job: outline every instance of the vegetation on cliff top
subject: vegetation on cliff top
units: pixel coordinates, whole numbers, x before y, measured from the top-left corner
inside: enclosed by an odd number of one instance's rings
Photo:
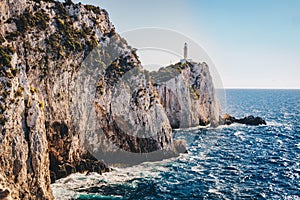
[[[160,68],[158,71],[154,71],[150,72],[150,76],[151,76],[154,82],[154,84],[158,84],[164,82],[165,82],[173,78],[178,76],[181,72],[181,71],[186,68],[191,64],[189,63],[183,63],[179,62],[175,64],[165,67]]]

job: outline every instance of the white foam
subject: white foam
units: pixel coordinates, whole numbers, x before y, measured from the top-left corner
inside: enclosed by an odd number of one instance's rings
[[[248,125],[236,123],[232,123],[234,124],[226,125],[221,125],[215,128],[212,127],[208,129],[217,129],[218,131],[218,129],[233,128],[244,127]]]
[[[283,198],[286,200],[300,200],[300,196],[296,195],[290,195]]]
[[[205,169],[201,166],[198,165],[196,166],[191,167],[191,170],[194,172],[201,174]]]
[[[207,158],[205,151],[204,153],[203,151],[199,153],[198,158],[201,160],[206,160],[206,156]]]
[[[287,124],[280,123],[276,121],[271,121],[266,123],[268,124],[265,126],[270,126],[281,127],[286,125]]]
[[[85,174],[78,173],[72,174],[65,178],[57,180],[55,183],[51,184],[52,189],[56,200],[62,200],[74,198],[76,195],[77,197],[79,193],[76,192],[76,189],[86,189],[97,186],[98,187],[102,185],[113,184],[122,184],[127,181],[138,178],[142,178],[151,179],[159,176],[161,172],[165,172],[169,170],[165,165],[179,158],[172,158],[161,161],[155,162],[146,162],[132,167],[122,168],[116,168],[118,167],[112,168],[111,172],[104,173],[101,175],[97,173],[93,173]],[[178,157],[184,159],[184,155]],[[134,187],[134,180],[131,185]]]
[[[202,126],[199,125],[199,126],[188,128],[182,128],[174,129],[172,130],[179,131],[190,131],[195,130],[206,129],[210,127],[210,125]]]
[[[281,146],[283,143],[283,141],[279,139],[277,139],[276,142]]]
[[[242,131],[236,131],[234,134],[235,136],[239,138],[243,141],[245,140],[245,137],[243,135],[246,133]]]
[[[216,189],[209,189],[208,192],[211,193],[219,195],[221,195],[223,194]]]

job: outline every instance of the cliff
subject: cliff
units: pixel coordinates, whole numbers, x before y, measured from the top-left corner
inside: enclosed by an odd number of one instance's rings
[[[94,170],[98,172],[105,171],[107,167],[103,162],[98,161],[85,150],[80,143],[79,135],[73,122],[71,109],[73,105],[72,92],[72,83],[76,75],[76,70],[91,48],[101,41],[100,37],[105,37],[113,31],[113,27],[109,21],[107,13],[97,8],[80,5],[68,5],[57,2],[31,1],[21,0],[1,1],[1,27],[0,31],[1,45],[0,53],[1,59],[1,116],[0,169],[0,189],[9,191],[7,195],[15,199],[53,199],[52,192],[50,188],[50,176],[52,181],[76,171]]]
[[[180,87],[183,83],[187,84],[181,93],[176,91],[177,86],[167,87],[154,86],[149,74],[144,72],[134,50],[115,31],[105,10],[90,5],[74,4],[70,2],[62,3],[50,0],[0,0],[0,77],[1,81],[0,100],[0,197],[10,199],[53,199],[50,183],[71,173],[90,171],[101,173],[109,170],[107,164],[132,164],[171,157],[185,151],[185,144],[181,141],[175,141],[172,137],[172,127],[182,127],[180,114],[172,118],[172,107],[179,112],[186,114],[189,110],[182,110],[170,99],[175,95],[187,95],[194,94],[186,89],[191,86],[201,95],[194,100],[188,101],[191,105],[184,109],[194,109],[193,104],[198,104],[196,113],[192,113],[189,122],[183,126],[191,126],[213,122],[215,118],[211,117],[215,100],[214,94],[206,75],[202,78],[201,73],[209,73],[203,65],[190,66],[180,71],[173,81]],[[161,93],[167,89],[171,92],[166,96]],[[167,86],[172,83],[166,82]]]
[[[221,113],[219,101],[216,96],[213,82],[210,74],[208,65],[205,62],[201,63],[192,62],[185,61],[187,62],[179,63],[163,68],[159,69],[159,71],[151,73],[154,83],[156,89],[169,120],[172,128],[184,128],[210,125],[214,127],[219,125]]]

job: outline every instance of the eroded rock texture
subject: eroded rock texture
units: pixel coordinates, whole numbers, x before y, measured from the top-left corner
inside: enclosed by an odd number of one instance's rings
[[[168,152],[168,156],[173,156],[184,150],[184,143],[173,141],[171,126],[152,84],[141,71],[141,66],[135,53],[127,43],[114,30],[106,11],[97,7],[79,4],[34,0],[0,0],[0,78],[1,82],[0,105],[0,198],[25,199],[53,199],[50,182],[74,172],[95,171],[100,173],[108,170],[106,164],[101,160],[115,155],[116,151],[129,152],[128,159],[132,158],[130,153],[140,153],[162,151],[160,159]],[[97,141],[96,148],[100,145],[105,152],[112,153],[107,156],[97,157],[89,147],[94,145],[91,141]],[[122,81],[129,81],[131,84],[123,84]],[[119,86],[124,86],[125,90],[120,90]],[[128,91],[125,87],[132,87]]]
[[[185,128],[199,126],[199,125],[204,126],[210,124],[213,126],[218,126],[220,118],[220,108],[218,100],[216,96],[212,79],[209,70],[209,68],[206,63],[185,62],[183,63],[178,63],[161,69],[157,72],[152,72],[151,74],[154,80],[155,87],[157,90],[163,106],[164,107],[171,124],[172,128]]]
[[[169,67],[176,70],[176,76],[163,81],[148,77],[150,73],[144,72],[134,50],[116,33],[106,11],[97,7],[82,4],[62,3],[50,0],[0,0],[0,147],[0,198],[15,199],[53,199],[50,183],[71,173],[88,171],[103,172],[108,170],[106,163],[134,164],[147,160],[158,160],[174,156],[186,151],[184,141],[175,141],[172,137],[172,128],[185,127],[218,123],[219,110],[208,69],[205,64],[188,63]]]

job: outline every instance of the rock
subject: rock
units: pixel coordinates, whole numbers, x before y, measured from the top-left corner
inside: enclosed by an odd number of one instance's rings
[[[153,85],[142,71],[142,67],[134,50],[115,31],[106,11],[97,7],[80,4],[63,3],[55,1],[31,0],[0,0],[0,97],[0,188],[8,188],[0,192],[3,197],[8,195],[13,199],[53,199],[50,183],[71,173],[91,171],[101,173],[109,170],[107,164],[112,158],[123,158],[125,154],[129,163],[134,155],[142,156],[134,161],[138,163],[147,160],[147,153],[151,153],[150,160],[157,160],[175,156],[185,151],[184,143],[173,140],[171,125],[169,119]],[[201,119],[201,123],[209,123],[210,119],[206,111],[200,117],[196,116],[190,124],[200,124],[196,121]],[[202,87],[209,92],[211,88],[202,83]],[[92,65],[83,65],[91,57]],[[213,100],[211,95],[203,100]],[[120,91],[121,86],[129,86]],[[196,85],[201,82],[193,80]],[[99,148],[102,152],[97,155]],[[113,162],[121,162],[116,159]]]
[[[199,126],[205,126],[209,124],[212,126],[219,126],[220,110],[220,105],[216,96],[212,78],[210,74],[208,65],[205,63],[185,62],[187,63],[179,63],[163,68],[156,72],[151,72],[151,76],[153,77],[156,90],[158,91],[158,95],[167,115],[173,129],[178,128],[186,128]]]
[[[3,200],[7,199],[9,197],[10,191],[7,189],[0,189],[0,199]]]
[[[185,140],[177,140],[176,142],[175,140],[175,145],[177,152],[184,153],[188,153],[186,147],[187,145]]]
[[[21,199],[53,199],[50,183],[76,172],[96,172],[100,174],[109,170],[108,164],[131,165],[146,161],[155,161],[176,156],[187,151],[185,141],[173,140],[172,128],[185,128],[194,126],[211,124],[213,126],[219,124],[220,107],[214,89],[208,66],[204,63],[187,62],[183,64],[179,63],[162,69],[157,73],[150,73],[152,80],[143,69],[134,49],[129,46],[126,41],[117,34],[106,11],[94,6],[49,0],[0,0],[0,129],[0,196],[4,198]]]
[[[236,119],[236,118],[229,115],[230,114],[225,114],[223,118],[223,124],[228,125],[232,124],[233,123],[237,123],[249,125],[266,125],[266,121],[264,120],[260,117],[255,117],[251,115],[250,116],[239,119]]]
[[[250,125],[266,125],[265,119],[264,121],[261,117],[255,117],[251,115],[252,116],[245,117],[241,119],[237,119],[236,122],[238,123]]]
[[[236,118],[231,116],[232,115],[227,114],[226,113],[223,117],[221,122],[220,123],[221,125],[225,124],[223,125],[229,125],[236,122]]]

